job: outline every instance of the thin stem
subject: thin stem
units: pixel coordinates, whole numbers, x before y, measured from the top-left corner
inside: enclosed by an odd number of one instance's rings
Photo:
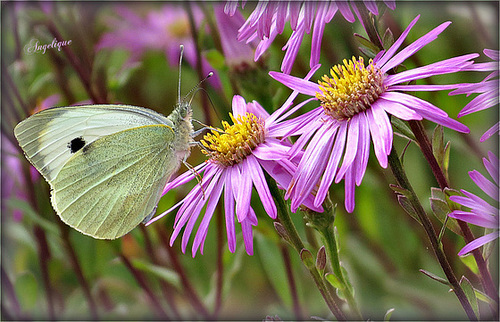
[[[322,229],[320,232],[323,238],[327,253],[329,257],[332,267],[334,274],[338,277],[340,281],[344,286],[342,291],[349,306],[352,311],[356,315],[356,319],[363,320],[363,318],[358,306],[352,293],[350,287],[347,286],[347,282],[340,265],[340,260],[338,255],[338,251],[333,226]]]
[[[293,223],[282,195],[277,186],[275,181],[265,172],[264,172],[271,194],[277,206],[278,220],[286,232],[286,239],[300,255],[302,250],[306,249]],[[333,315],[339,320],[345,320],[347,319],[345,315],[341,310],[333,298],[317,268],[313,265],[311,266],[305,265],[313,279],[319,291]]]
[[[187,11],[190,25],[191,31],[193,38],[193,42],[195,46],[196,56],[196,69],[198,76],[200,80],[204,79],[207,75],[203,75],[202,60],[201,52],[198,41],[199,40],[198,31],[191,6],[190,2],[186,2],[185,6]],[[208,96],[202,94],[202,105],[205,118],[204,122],[207,124],[212,124],[211,119],[210,107],[209,105]],[[204,82],[199,85],[204,90],[206,90],[206,82]]]
[[[146,281],[145,277],[134,267],[130,261],[124,254],[120,252],[119,256],[127,268],[132,274],[137,282],[146,294],[151,302],[158,316],[162,319],[169,319],[166,313],[158,301],[157,298],[152,291]]]
[[[93,102],[97,104],[101,104],[106,103],[106,98],[100,97],[93,89],[91,83],[91,72],[85,68],[83,68],[81,62],[69,46],[64,46],[61,48],[64,53],[72,66],[77,73],[86,91]],[[47,27],[50,33],[57,39],[64,39],[52,21],[47,21]]]
[[[441,189],[443,190],[450,187],[447,179],[437,161],[432,151],[432,146],[425,132],[425,129],[420,121],[409,121],[409,125],[416,138],[422,152],[430,167]],[[477,249],[472,252],[478,266],[480,280],[484,290],[488,296],[495,300],[498,305],[499,302],[499,297],[497,292],[495,289],[494,284],[486,263],[481,253],[480,249]],[[472,232],[466,222],[457,219],[457,221],[461,230],[466,243],[472,242],[475,238]],[[495,313],[497,313],[497,307],[492,307]]]
[[[424,210],[405,173],[399,159],[395,148],[393,147],[388,159],[391,169],[398,183],[401,187],[409,192],[407,198],[416,212],[433,248],[435,254],[445,274],[453,289],[453,290],[470,320],[478,320],[464,292],[460,286],[458,281],[445,255],[441,246],[438,241],[437,237],[431,222]]]
[[[160,278],[159,280],[161,289],[167,303],[171,309],[174,315],[173,319],[180,319],[181,317],[177,307],[175,298],[172,291],[173,287],[166,282],[165,280]],[[147,253],[148,253],[152,262],[156,265],[161,266],[160,261],[157,256],[147,229],[146,229],[144,225],[140,225],[140,228],[143,233]]]
[[[11,308],[13,312],[15,319],[23,319],[20,305],[13,285],[10,280],[5,270],[3,264],[1,267],[1,271],[2,291],[5,292],[4,296],[10,300],[7,301],[11,302]],[[9,311],[11,310],[2,311],[2,316],[5,311]],[[4,302],[3,296],[2,297],[2,302]]]
[[[156,228],[163,245],[170,257],[171,262],[175,271],[176,271],[180,278],[184,291],[190,302],[203,318],[207,319],[211,316],[208,311],[203,304],[196,293],[187,276],[178,258],[177,254],[173,248],[168,244],[168,237],[164,229],[161,225],[156,225]]]
[[[295,279],[293,273],[291,261],[289,253],[287,248],[283,243],[280,248],[285,266],[288,282],[290,287],[290,291],[296,320],[303,320],[303,314],[301,306],[299,301]]]
[[[352,312],[354,313],[357,320],[364,320],[352,293],[346,277],[343,272],[341,266],[334,229],[335,211],[337,210],[328,197],[323,204],[324,210],[322,214],[308,209],[304,211],[306,219],[308,220],[308,225],[310,226],[319,232],[329,258],[334,274],[341,283],[342,287],[341,290]]]
[[[84,295],[87,300],[92,318],[92,319],[96,320],[98,319],[96,302],[93,297],[86,279],[83,274],[83,272],[77,256],[75,251],[69,239],[69,227],[64,224],[61,220],[57,220],[57,221],[65,248],[69,256],[69,258],[75,274],[82,288]]]
[[[216,219],[217,223],[216,227],[217,235],[217,259],[216,282],[215,303],[213,317],[216,320],[219,314],[222,305],[222,296],[224,276],[224,265],[223,261],[224,247],[224,238],[223,234],[224,230],[223,214],[221,210],[221,207],[217,207],[216,214]]]

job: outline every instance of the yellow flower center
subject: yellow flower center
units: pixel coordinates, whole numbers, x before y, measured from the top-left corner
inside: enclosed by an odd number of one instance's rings
[[[168,25],[168,31],[176,38],[183,38],[189,35],[190,35],[190,27],[189,22],[187,18],[180,18]]]
[[[230,113],[231,120],[235,124],[231,125],[225,121],[222,122],[223,130],[219,132],[214,130],[205,135],[201,143],[205,148],[204,153],[210,156],[212,160],[224,166],[231,166],[242,161],[261,143],[265,141],[265,133],[264,120],[248,112],[245,116],[239,116],[236,118]]]
[[[343,59],[343,65],[339,65],[332,67],[330,71],[331,77],[324,75],[318,83],[321,91],[316,93],[316,97],[320,100],[321,104],[326,114],[338,120],[346,120],[363,111],[367,110],[370,106],[385,90],[383,82],[385,77],[381,70],[373,64],[371,58],[367,67],[365,67],[363,58],[361,56],[358,61],[353,56],[350,61]]]

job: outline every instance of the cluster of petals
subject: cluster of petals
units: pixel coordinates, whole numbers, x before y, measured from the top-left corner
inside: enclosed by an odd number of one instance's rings
[[[192,189],[184,199],[167,211],[151,220],[148,225],[180,206],[175,219],[174,230],[170,240],[171,246],[183,229],[181,248],[184,253],[192,233],[205,205],[206,207],[192,244],[193,258],[198,250],[202,253],[210,221],[214,213],[215,208],[222,196],[224,201],[225,219],[228,247],[231,252],[235,252],[236,242],[235,223],[240,224],[246,250],[249,255],[253,255],[253,234],[252,227],[257,225],[258,220],[254,210],[250,204],[252,191],[254,187],[265,211],[269,217],[275,219],[277,215],[277,209],[266,181],[264,171],[270,175],[280,187],[287,187],[297,167],[297,162],[288,158],[287,154],[291,145],[288,141],[280,139],[294,123],[287,121],[280,123],[282,113],[287,109],[294,97],[293,95],[283,106],[271,115],[256,101],[248,103],[241,96],[235,95],[232,104],[232,111],[235,119],[250,113],[264,121],[265,140],[255,148],[240,162],[230,166],[225,166],[211,159],[195,167],[193,171],[187,171],[166,185],[163,194],[200,176],[202,181]],[[314,207],[312,195],[303,202],[309,208],[318,211],[323,211],[322,207]]]
[[[481,82],[477,83],[464,84],[459,88],[451,92],[450,95],[466,94],[468,95],[475,94],[479,94],[473,99],[459,112],[458,116],[459,118],[465,115],[491,108],[499,105],[499,59],[500,55],[498,50],[485,49],[484,54],[492,60],[491,62],[477,63],[463,69],[469,71],[489,72],[488,76],[484,78]],[[500,134],[500,122],[497,122],[496,124],[485,132],[479,140],[483,142],[495,134]]]
[[[462,248],[458,254],[460,257],[468,253],[499,237],[499,210],[498,206],[499,198],[499,160],[492,152],[488,152],[488,159],[483,157],[483,163],[487,171],[494,182],[489,180],[477,170],[470,171],[469,176],[480,189],[487,195],[497,202],[495,206],[490,205],[487,201],[465,190],[460,190],[464,196],[451,196],[450,200],[470,209],[469,211],[457,210],[452,212],[447,216],[457,219],[482,227],[493,230],[493,231],[472,241]]]
[[[377,54],[372,63],[385,74],[383,85],[385,89],[369,107],[348,119],[339,120],[326,114],[323,107],[319,106],[308,113],[295,119],[296,127],[290,130],[289,135],[301,134],[290,151],[292,158],[307,145],[291,184],[288,188],[286,196],[292,199],[292,212],[296,209],[310,193],[317,189],[314,203],[317,207],[322,204],[333,181],[337,183],[343,179],[345,183],[345,207],[348,212],[353,212],[355,204],[355,187],[360,185],[366,170],[370,149],[370,141],[373,142],[375,154],[381,166],[385,168],[392,148],[393,132],[390,120],[391,115],[403,120],[428,120],[460,132],[468,133],[469,129],[464,125],[448,117],[447,113],[430,103],[415,96],[403,92],[408,91],[436,91],[457,88],[452,85],[407,85],[406,83],[432,76],[457,72],[473,63],[471,59],[476,58],[477,54],[464,55],[396,73],[391,73],[395,68],[436,38],[451,22],[445,22],[396,53],[419,18],[418,15],[390,48]],[[295,91],[311,96],[310,100],[316,100],[317,93],[321,93],[320,85],[308,80],[277,72],[269,72],[272,77]],[[312,73],[320,67],[316,66],[311,71]]]
[[[304,36],[312,31],[310,68],[319,63],[321,44],[325,27],[335,15],[338,10],[347,21],[354,22],[355,18],[353,11],[359,18],[359,13],[356,3],[344,0],[333,0],[329,1],[259,1],[251,14],[239,30],[238,40],[249,42],[258,39],[259,44],[255,53],[255,60],[259,59],[262,54],[266,52],[277,36],[283,33],[287,21],[293,32],[282,50],[286,52],[282,62],[281,71],[289,74],[302,43]],[[380,14],[376,1],[362,1],[358,5],[364,5],[368,11],[375,15]],[[226,14],[233,15],[236,11],[239,1],[227,1],[225,8]],[[395,1],[383,0],[389,9],[395,10]],[[244,6],[245,0],[241,5]]]

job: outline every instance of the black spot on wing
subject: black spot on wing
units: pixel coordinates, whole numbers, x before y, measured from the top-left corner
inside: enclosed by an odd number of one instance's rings
[[[67,147],[70,149],[71,153],[75,153],[84,147],[86,143],[83,137],[76,137],[78,138],[74,138],[71,142],[68,143]]]

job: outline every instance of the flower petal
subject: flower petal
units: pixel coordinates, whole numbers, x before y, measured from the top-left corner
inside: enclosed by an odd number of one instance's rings
[[[340,159],[344,150],[346,140],[347,128],[347,123],[343,122],[339,129],[337,133],[335,133],[337,128],[333,129],[332,139],[334,140],[334,144],[325,170],[316,195],[314,203],[316,207],[317,206],[321,205],[324,201],[328,192],[329,188],[332,183],[335,176]]]
[[[248,161],[243,164],[242,173],[243,176],[249,176],[252,180],[255,187],[257,191],[264,208],[268,215],[273,219],[275,219],[277,215],[277,209],[268,187],[262,170],[260,165],[257,160],[253,155],[249,155],[246,160]]]
[[[359,148],[358,144],[359,132],[359,113],[351,118],[348,122],[348,131],[346,147],[345,156],[344,154],[343,162],[341,167],[337,173],[335,180],[336,183],[340,182],[340,181],[345,174],[347,170],[351,165],[355,158]]]
[[[270,71],[269,74],[274,79],[295,91],[297,91],[300,93],[315,97],[316,93],[320,91],[318,84],[296,77],[283,73],[273,72],[275,71]]]
[[[474,225],[487,228],[498,228],[498,216],[484,215],[479,215],[469,212],[459,210],[455,210],[448,215],[449,217],[461,220]]]
[[[227,171],[223,171],[219,180],[220,182],[216,185],[214,189],[210,194],[204,216],[198,228],[198,230],[193,241],[192,250],[192,256],[195,257],[197,251],[200,246],[206,238],[207,233],[209,224],[219,200],[224,186],[224,182],[226,181]],[[200,251],[203,255],[203,246]]]
[[[397,66],[409,57],[431,42],[436,39],[438,35],[452,23],[448,21],[448,22],[443,23],[429,32],[412,43],[406,47],[397,54],[392,57],[389,61],[380,68],[385,73],[389,70]]]
[[[474,170],[469,172],[469,175],[479,188],[480,188],[489,196],[494,199],[498,201],[499,200],[498,196],[499,190],[498,186],[494,184],[483,176],[481,173],[476,170]]]
[[[414,19],[412,21],[397,40],[394,43],[385,53],[383,56],[381,56],[379,60],[374,60],[374,64],[375,62],[380,68],[380,66],[384,66],[390,58],[394,56],[394,55],[406,38],[409,32],[419,19],[420,15],[416,15],[418,16]]]
[[[252,182],[251,178],[247,175],[243,173],[243,168],[242,164],[248,162],[245,160],[241,164],[234,166],[230,167],[231,174],[232,180],[231,179],[233,193],[235,197],[236,203],[236,215],[238,219],[238,222],[242,222],[247,215],[250,207],[250,203],[252,190]]]
[[[234,220],[235,216],[234,210],[235,206],[235,201],[234,196],[232,191],[231,176],[226,176],[225,180],[224,199],[225,219],[227,239],[229,251],[234,254],[236,246],[235,228],[235,224]]]
[[[498,238],[499,237],[499,233],[500,232],[496,231],[480,237],[467,244],[458,254],[459,256],[463,256],[472,251],[482,246],[487,243],[492,241]]]

